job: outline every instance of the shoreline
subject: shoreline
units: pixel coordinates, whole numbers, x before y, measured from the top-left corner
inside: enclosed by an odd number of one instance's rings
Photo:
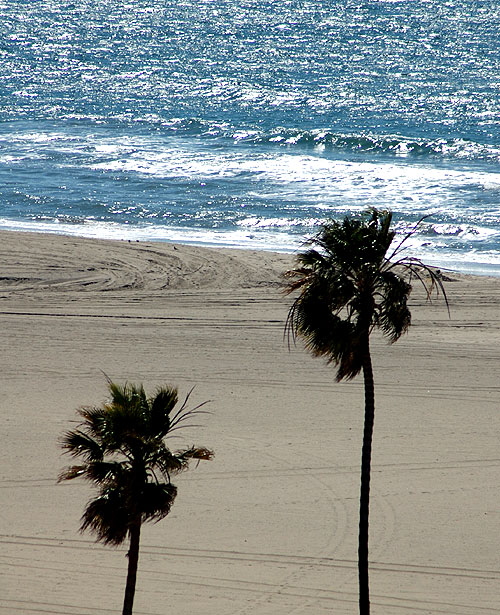
[[[91,534],[78,534],[81,513],[92,492],[88,484],[76,481],[56,485],[57,475],[71,460],[61,454],[57,438],[74,423],[78,406],[100,404],[106,396],[105,372],[114,381],[144,382],[147,392],[164,383],[178,386],[181,399],[193,387],[193,404],[212,399],[202,420],[170,443],[174,449],[195,443],[215,449],[215,459],[176,478],[179,494],[168,518],[157,524],[144,524],[136,600],[137,611],[157,615],[171,609],[182,615],[201,609],[209,615],[288,615],[291,611],[308,615],[354,615],[357,611],[357,513],[363,401],[362,381],[335,384],[333,369],[307,354],[300,345],[288,347],[282,333],[290,298],[282,295],[280,276],[293,258],[286,254],[149,242],[89,239],[51,234],[0,231],[0,315],[3,339],[1,360],[4,439],[0,453],[4,571],[0,611],[31,615],[33,609],[89,615],[120,610],[126,573],[126,547],[114,549],[95,544]],[[413,323],[408,334],[393,346],[375,336],[373,342],[376,399],[370,539],[372,605],[373,615],[412,615],[414,608],[457,615],[498,612],[498,550],[499,434],[500,278],[454,274],[446,285],[451,305],[451,320],[440,300],[428,304],[417,287],[411,301]]]
[[[284,248],[280,249],[255,245],[247,246],[197,240],[154,238],[129,239],[122,237],[96,237],[90,234],[70,233],[66,231],[18,229],[14,228],[0,227],[0,233],[26,233],[86,239],[105,242],[110,241],[133,243],[145,243],[175,245],[183,245],[198,248],[229,250],[237,250],[255,252],[262,252],[288,255],[292,256],[301,249],[299,244],[294,248]],[[500,277],[500,264],[465,262],[455,262],[452,268],[448,262],[444,264],[440,261],[435,259],[422,257],[422,261],[437,269],[460,275],[469,275],[485,277]]]

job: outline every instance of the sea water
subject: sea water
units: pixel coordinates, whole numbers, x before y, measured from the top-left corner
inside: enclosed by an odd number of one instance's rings
[[[50,232],[116,239],[168,241],[286,251],[294,251],[328,219],[359,213],[371,206],[391,209],[400,234],[427,215],[409,244],[408,253],[445,268],[500,274],[500,2],[476,0],[100,0],[0,0],[0,228]]]

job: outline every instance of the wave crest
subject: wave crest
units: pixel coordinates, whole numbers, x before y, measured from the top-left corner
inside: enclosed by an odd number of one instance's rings
[[[305,130],[281,128],[277,128],[267,133],[259,133],[255,131],[238,131],[232,135],[235,140],[255,143],[270,144],[311,146],[343,151],[360,152],[364,153],[369,152],[391,154],[398,156],[425,156],[473,159],[482,159],[500,161],[500,148],[492,145],[482,144],[464,139],[437,139],[433,140],[417,139],[412,139],[399,136],[366,134],[344,134],[321,130]]]

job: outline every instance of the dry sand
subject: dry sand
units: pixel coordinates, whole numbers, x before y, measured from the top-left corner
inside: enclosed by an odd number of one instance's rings
[[[196,443],[215,448],[216,458],[177,478],[179,496],[167,520],[144,527],[135,614],[154,615],[203,613],[209,615],[349,615],[357,613],[357,515],[363,408],[362,380],[336,385],[333,370],[298,347],[288,350],[282,334],[289,299],[280,294],[280,274],[293,261],[286,255],[144,243],[108,242],[33,234],[0,232],[0,307],[2,338],[1,367],[2,445],[0,450],[1,492],[0,613],[92,615],[121,612],[126,565],[125,550],[96,545],[90,535],[78,533],[79,518],[92,489],[85,482],[56,483],[57,474],[70,460],[62,455],[56,440],[73,423],[77,406],[101,403],[107,395],[103,371],[116,381],[144,382],[151,389],[160,384],[176,384],[184,394],[194,385],[193,402],[213,400],[201,426],[185,432],[173,447]],[[373,615],[447,614],[460,615],[500,613],[500,279],[448,275],[452,319],[440,302],[428,306],[418,292],[412,300],[414,326],[394,347],[377,338],[373,345],[377,405],[374,441],[370,555]]]

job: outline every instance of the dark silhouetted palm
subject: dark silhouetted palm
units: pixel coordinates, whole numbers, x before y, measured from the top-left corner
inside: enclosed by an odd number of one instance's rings
[[[123,615],[131,615],[135,593],[141,526],[145,521],[159,521],[169,513],[178,489],[171,483],[171,476],[187,469],[190,459],[205,460],[211,459],[213,454],[209,449],[193,447],[171,453],[163,440],[174,431],[186,425],[186,421],[199,411],[202,404],[191,410],[186,409],[189,394],[180,409],[175,410],[178,400],[177,390],[173,388],[158,388],[153,397],[147,397],[143,387],[130,384],[122,386],[108,381],[111,400],[99,407],[82,408],[78,412],[82,419],[78,428],[67,432],[62,439],[62,447],[74,457],[81,457],[83,464],[69,467],[59,477],[60,481],[81,477],[94,483],[98,489],[98,495],[88,503],[82,517],[81,531],[88,529],[97,536],[97,540],[106,544],[119,545],[129,537],[128,570],[123,610]]]
[[[289,311],[286,328],[295,340],[296,335],[303,338],[307,349],[315,356],[322,356],[337,367],[336,381],[351,379],[363,371],[365,396],[365,414],[362,452],[358,559],[360,615],[368,615],[370,610],[368,567],[368,532],[371,455],[374,414],[374,386],[370,347],[370,334],[377,327],[393,343],[409,328],[411,317],[407,304],[411,289],[412,278],[419,280],[424,286],[429,299],[432,292],[441,290],[447,305],[446,295],[438,274],[417,259],[400,257],[405,242],[417,229],[413,228],[390,253],[396,233],[391,228],[392,216],[390,212],[371,209],[361,217],[347,217],[342,221],[331,221],[323,226],[319,233],[309,242],[310,248],[297,256],[298,267],[285,274],[289,280],[287,293],[299,292]]]

